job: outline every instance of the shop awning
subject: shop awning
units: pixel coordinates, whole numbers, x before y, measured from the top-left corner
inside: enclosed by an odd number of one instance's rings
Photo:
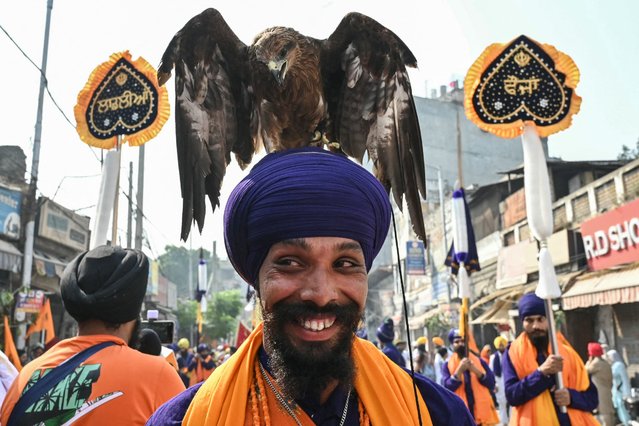
[[[639,262],[623,269],[609,270],[592,273],[580,277],[568,291],[563,294],[562,299],[563,310],[568,310],[580,308],[585,308],[600,305],[610,305],[622,303],[628,303],[639,302]]]
[[[438,308],[434,308],[420,315],[409,318],[409,326],[411,330],[418,329],[423,327],[426,320],[439,314],[442,311]]]
[[[501,324],[508,323],[510,318],[508,313],[512,306],[512,304],[510,301],[502,300],[497,300],[488,310],[475,319],[471,320],[471,324]]]
[[[56,277],[61,278],[63,272],[68,262],[48,253],[38,250],[34,250],[34,264],[36,272],[39,276]]]
[[[12,272],[17,273],[21,270],[22,262],[22,253],[14,246],[8,242],[0,239],[0,270],[7,270]]]
[[[479,307],[495,299],[505,295],[513,292],[513,287],[508,287],[510,288],[505,288],[496,290],[489,294],[482,297],[474,302],[470,307],[471,311],[478,307]]]

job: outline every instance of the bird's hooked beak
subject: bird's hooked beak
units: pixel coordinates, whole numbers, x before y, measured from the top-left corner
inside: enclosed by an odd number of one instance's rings
[[[281,59],[279,60],[270,60],[267,64],[269,70],[279,85],[283,84],[287,71],[287,59]]]

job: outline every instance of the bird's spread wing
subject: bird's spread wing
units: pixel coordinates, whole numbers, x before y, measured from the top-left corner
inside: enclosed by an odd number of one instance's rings
[[[176,140],[183,206],[181,238],[187,240],[193,219],[202,232],[206,211],[205,196],[209,196],[213,211],[219,204],[220,189],[227,165],[230,161],[230,153],[234,152],[241,166],[248,164],[254,152],[251,125],[252,100],[247,68],[247,46],[238,39],[217,10],[208,9],[193,18],[173,37],[162,58],[158,73],[158,82],[163,85],[169,78],[175,67],[176,107]]]
[[[361,162],[366,151],[373,162],[376,176],[388,190],[392,190],[395,201],[400,208],[405,196],[414,231],[425,242],[426,235],[419,193],[425,198],[425,173],[422,143],[418,120],[406,66],[416,67],[416,59],[399,37],[373,19],[357,13],[349,13],[342,21],[330,37],[323,42],[321,59],[325,94],[328,102],[330,121],[329,130],[347,155],[357,158]]]

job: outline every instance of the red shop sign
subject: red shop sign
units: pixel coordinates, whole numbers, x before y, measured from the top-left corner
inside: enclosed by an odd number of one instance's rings
[[[599,270],[621,264],[639,261],[639,199],[582,223],[581,229],[585,252],[590,270]]]

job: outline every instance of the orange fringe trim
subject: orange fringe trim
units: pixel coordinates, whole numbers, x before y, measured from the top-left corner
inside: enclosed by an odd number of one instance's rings
[[[170,116],[170,108],[168,100],[168,93],[166,87],[158,85],[156,71],[144,58],[140,57],[133,62],[129,51],[112,54],[108,61],[101,64],[94,69],[84,87],[78,95],[77,103],[74,108],[74,114],[77,125],[76,129],[82,141],[91,146],[104,149],[111,149],[117,146],[117,136],[109,139],[97,139],[90,133],[85,115],[92,97],[95,91],[114,65],[122,58],[134,65],[137,70],[148,78],[156,89],[159,98],[157,102],[158,107],[157,116],[152,124],[139,132],[129,135],[123,135],[121,143],[127,143],[131,146],[140,146],[152,139],[158,134]]]
[[[503,138],[514,138],[521,135],[525,124],[536,126],[532,121],[517,120],[516,122],[505,124],[489,124],[481,120],[473,107],[472,98],[480,82],[481,76],[487,68],[515,39],[505,43],[494,43],[487,47],[470,68],[464,80],[464,107],[467,118],[481,129]],[[541,127],[536,125],[537,131],[542,138],[554,133],[567,129],[572,124],[572,116],[579,112],[582,99],[575,93],[575,89],[580,79],[580,71],[570,56],[559,51],[552,45],[539,43],[531,39],[536,44],[546,52],[554,61],[556,70],[566,75],[565,85],[573,89],[569,112],[563,120],[553,125]]]

